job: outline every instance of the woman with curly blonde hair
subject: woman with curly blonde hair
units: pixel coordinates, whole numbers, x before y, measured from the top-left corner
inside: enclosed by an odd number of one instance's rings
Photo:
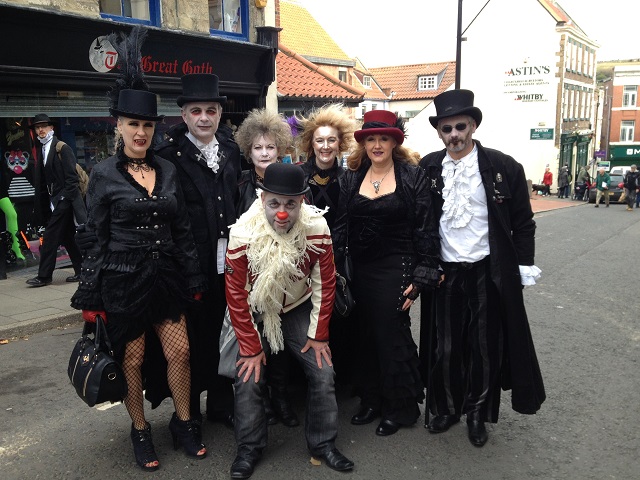
[[[292,143],[292,134],[289,126],[281,115],[264,109],[253,109],[235,133],[235,139],[248,162],[254,167],[249,170],[243,171],[238,185],[239,191],[239,199],[236,211],[238,217],[248,209],[257,197],[256,192],[257,182],[262,182],[265,169],[269,164],[277,162]]]
[[[308,116],[298,119],[301,127],[301,133],[297,139],[299,148],[306,154],[307,160],[302,166],[307,176],[307,182],[311,189],[310,198],[311,203],[320,208],[330,207],[325,216],[330,229],[332,229],[335,221],[340,190],[339,179],[344,173],[340,160],[342,153],[349,153],[355,144],[353,134],[356,128],[356,122],[348,116],[341,104],[329,104],[311,112]]]

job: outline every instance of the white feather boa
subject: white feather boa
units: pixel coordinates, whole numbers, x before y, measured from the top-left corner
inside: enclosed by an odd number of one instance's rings
[[[247,254],[249,274],[254,278],[248,297],[248,303],[253,312],[260,312],[264,325],[264,333],[273,353],[283,350],[284,346],[280,316],[285,298],[291,287],[305,276],[299,267],[308,256],[307,248],[319,252],[323,250],[307,242],[306,231],[312,224],[312,219],[327,212],[312,205],[302,204],[299,218],[290,231],[284,234],[277,233],[267,221],[263,205],[259,197],[242,217],[235,223],[248,233]]]

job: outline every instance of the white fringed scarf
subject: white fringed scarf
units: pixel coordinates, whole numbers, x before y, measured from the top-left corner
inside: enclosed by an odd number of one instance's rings
[[[299,266],[308,258],[307,247],[320,254],[323,250],[307,242],[306,231],[313,224],[312,219],[323,215],[327,212],[312,205],[302,204],[299,218],[290,231],[284,234],[277,233],[267,221],[263,205],[258,191],[258,198],[245,214],[241,216],[236,225],[242,225],[244,230],[250,233],[247,245],[248,270],[255,278],[248,296],[248,304],[253,311],[261,313],[264,326],[264,334],[271,347],[272,352],[276,353],[284,348],[280,314],[283,308],[283,302],[294,284],[305,276]]]

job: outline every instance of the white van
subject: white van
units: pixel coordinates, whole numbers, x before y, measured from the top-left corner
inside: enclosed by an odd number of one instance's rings
[[[611,174],[615,174],[624,175],[630,170],[630,166],[618,166],[611,168],[612,169],[608,172]]]

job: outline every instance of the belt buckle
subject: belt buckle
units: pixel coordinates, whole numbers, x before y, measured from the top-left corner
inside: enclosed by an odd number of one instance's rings
[[[160,252],[156,251],[152,251],[151,254],[151,259],[158,260],[160,256]]]

